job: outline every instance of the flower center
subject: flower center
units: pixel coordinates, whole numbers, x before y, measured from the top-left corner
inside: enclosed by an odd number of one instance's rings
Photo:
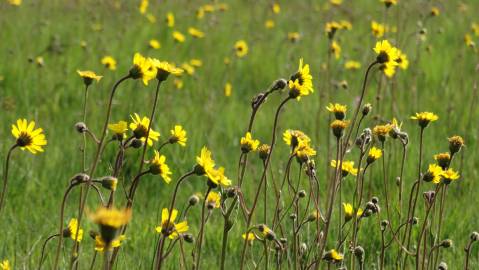
[[[17,142],[15,142],[19,145],[17,146],[24,147],[32,144],[33,138],[28,134],[24,132],[21,132],[20,136],[17,138]]]

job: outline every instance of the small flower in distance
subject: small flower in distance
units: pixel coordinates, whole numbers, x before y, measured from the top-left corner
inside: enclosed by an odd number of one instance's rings
[[[261,232],[264,238],[271,241],[276,239],[276,235],[275,234],[269,227],[264,224],[259,224],[258,227],[259,232]]]
[[[172,173],[166,163],[166,158],[164,155],[160,155],[160,153],[156,150],[154,150],[154,158],[150,161],[150,165],[149,169],[150,173],[154,175],[158,175],[159,174],[167,184],[171,182],[171,177],[170,177]]]
[[[145,16],[149,22],[153,24],[154,23],[156,23],[156,18],[153,14],[149,13],[145,15]]]
[[[381,158],[382,154],[382,150],[375,147],[373,147],[369,150],[367,158],[367,162],[368,164],[372,164],[372,163],[380,158]]]
[[[73,219],[70,219],[69,223],[66,229],[63,230],[63,232],[62,236],[66,238],[70,237],[73,240],[78,242],[82,242],[81,241],[83,237],[83,229],[80,228],[79,230],[78,226],[78,222],[76,218],[71,218]],[[78,235],[77,233],[78,230]]]
[[[186,38],[185,37],[181,32],[177,31],[173,31],[172,35],[174,40],[175,41],[179,43],[183,43],[184,42]]]
[[[102,77],[96,74],[95,73],[95,72],[87,70],[88,71],[83,71],[77,70],[77,72],[83,80],[85,85],[88,86],[94,81],[95,79],[98,83]]]
[[[129,73],[132,79],[142,79],[143,83],[148,86],[148,81],[155,78],[157,74],[157,71],[152,62],[152,59],[148,58],[146,58],[139,53],[135,53],[133,60],[133,66],[130,70]]]
[[[232,84],[229,82],[227,82],[224,87],[224,94],[226,97],[230,97],[232,93]]]
[[[159,49],[161,48],[161,44],[158,40],[154,39],[151,39],[149,42],[149,47],[153,49]]]
[[[214,12],[215,10],[215,6],[210,4],[206,4],[202,6],[204,7],[203,8],[205,12],[210,13]]]
[[[419,112],[421,113],[417,113],[413,116],[411,116],[412,121],[413,120],[417,120],[420,127],[422,128],[426,128],[430,122],[433,122],[439,119],[439,117],[433,113],[431,112]]]
[[[8,0],[8,3],[13,6],[20,6],[22,2],[22,0]],[[7,263],[8,265],[8,261],[7,259]]]
[[[133,122],[129,125],[130,129],[133,130],[133,131],[135,138],[140,139],[144,142],[146,141],[145,137],[146,137],[148,132],[148,128],[150,124],[150,119],[146,116],[142,118],[136,113],[134,113],[134,117],[130,116]],[[159,136],[160,138],[160,133],[155,131],[151,128],[150,129],[148,136],[147,144],[151,146],[153,145],[153,141],[158,141]]]
[[[106,245],[106,247],[110,247],[111,242],[116,239],[117,233],[121,227],[127,224],[131,219],[131,209],[128,208],[123,210],[119,210],[115,208],[100,207],[95,213],[90,216],[90,219],[95,223],[99,225],[101,238]]]
[[[183,63],[181,66],[181,67],[186,73],[187,74],[191,76],[192,75],[195,73],[195,68],[191,65],[187,63]]]
[[[178,214],[178,210],[174,209],[172,211],[170,217],[169,211],[167,208],[163,208],[162,211],[161,221],[161,225],[155,228],[155,229],[157,233],[161,233],[166,236],[167,236],[171,239],[175,239],[180,234],[188,231],[189,228],[186,220],[179,223],[175,223]]]
[[[427,171],[423,176],[422,180],[426,182],[431,182],[431,181],[435,184],[439,184],[441,180],[441,177],[443,170],[441,167],[436,164],[430,164]]]
[[[264,26],[265,24],[265,28],[270,29],[274,28],[275,26],[275,22],[273,20],[269,19],[267,21],[266,19]]]
[[[435,7],[432,7],[430,11],[430,15],[433,17],[439,16],[440,14],[440,12],[439,8]]]
[[[170,130],[171,135],[169,139],[169,143],[172,144],[177,143],[182,146],[184,147],[186,146],[187,138],[187,134],[186,132],[181,125],[176,125],[175,124],[174,129]]]
[[[140,14],[145,14],[147,10],[149,3],[149,1],[147,0],[141,0],[140,4],[139,9]]]
[[[249,132],[247,132],[245,136],[241,138],[240,143],[242,152],[244,153],[248,153],[252,151],[256,151],[260,143],[259,140],[257,140],[253,139],[251,133]]]
[[[242,40],[238,40],[234,45],[234,49],[237,57],[241,58],[247,55],[249,49],[247,44],[246,41]]]
[[[327,22],[325,26],[325,31],[329,39],[333,39],[334,36],[337,31],[337,30],[342,29],[342,25],[339,23],[335,21],[330,21],[332,22]]]
[[[324,253],[322,259],[328,262],[334,263],[338,263],[342,261],[344,257],[343,254],[340,253],[334,249],[333,249]]]
[[[336,59],[339,59],[341,52],[341,47],[338,42],[334,41],[331,44],[330,48],[330,52],[334,55]]]
[[[356,176],[358,172],[358,168],[354,168],[354,162],[352,161],[343,160],[342,162],[341,171],[343,177],[345,177],[349,174]],[[337,168],[337,165],[339,163],[335,160],[331,160],[330,164],[332,168]]]
[[[477,23],[472,23],[471,26],[472,31],[473,31],[476,36],[479,36],[479,24]]]
[[[399,68],[406,70],[407,69],[409,65],[409,61],[406,54],[405,54],[401,51],[398,48],[398,58],[395,60],[398,64]]]
[[[112,131],[114,134],[114,138],[118,140],[122,140],[126,137],[126,133],[128,130],[128,123],[125,121],[118,121],[120,122],[109,124],[108,125],[108,129]]]
[[[373,20],[372,22],[371,20],[371,30],[374,37],[379,38],[383,37],[385,32],[385,27],[384,25]]]
[[[354,211],[352,204],[348,203],[343,203],[344,214],[345,222],[346,222],[350,221],[353,217]],[[363,212],[363,211],[360,207],[356,212],[356,214],[358,218],[362,216]]]
[[[257,150],[258,150],[259,156],[261,160],[265,161],[268,157],[270,153],[271,148],[270,147],[270,146],[266,144],[261,144],[263,145],[259,146]]]
[[[325,108],[330,112],[332,112],[337,120],[344,120],[346,116],[347,107],[344,105],[337,103],[329,103],[329,105]]]
[[[189,27],[188,30],[188,32],[192,37],[197,38],[203,38],[205,36],[204,32],[203,32],[198,29],[193,27]]]
[[[338,139],[342,137],[344,133],[344,129],[348,126],[349,122],[344,120],[334,120],[330,125],[330,126],[335,137]]]
[[[272,4],[271,8],[274,14],[279,14],[281,10],[280,5],[276,2]]]
[[[287,36],[287,38],[290,42],[294,43],[299,41],[301,37],[300,33],[298,32],[289,32]]]
[[[342,4],[343,0],[330,0],[329,2],[333,5],[338,6]]]
[[[172,12],[168,12],[166,16],[166,19],[165,20],[167,24],[167,26],[171,28],[175,26],[175,18],[173,13]]]
[[[255,233],[249,232],[248,233],[246,237],[246,233],[242,234],[242,238],[247,240],[248,242],[248,244],[252,245],[254,241],[256,238],[254,234]]]
[[[458,172],[455,171],[451,168],[448,169],[442,172],[442,175],[441,173],[443,183],[447,185],[451,183],[451,182],[456,180],[459,179],[460,176]]]
[[[100,235],[96,235],[95,238],[95,251],[102,252],[103,252],[106,246],[105,242],[102,239]],[[121,246],[122,242],[126,239],[126,236],[124,235],[120,235],[111,242],[109,248],[107,249],[112,249]]]
[[[203,63],[201,59],[191,59],[189,62],[190,65],[194,67],[200,67],[204,64]]]
[[[296,147],[294,153],[296,156],[299,162],[302,163],[306,162],[312,157],[316,155],[316,153],[315,149],[310,146],[308,142],[305,142],[303,141],[299,143],[298,147]]]
[[[352,29],[352,25],[350,21],[344,20],[342,20],[338,23],[341,25],[341,29],[350,30]]]
[[[388,8],[393,5],[397,5],[397,0],[380,0],[380,2],[384,3],[386,7],[387,8]]]
[[[360,62],[352,60],[350,60],[346,62],[344,66],[346,68],[344,69],[351,70],[358,70],[361,66]]]
[[[443,168],[444,171],[449,165],[451,160],[451,157],[450,153],[446,152],[442,153],[441,153],[434,155],[434,158],[439,166]]]
[[[290,98],[295,98],[299,100],[301,96],[306,96],[313,92],[312,76],[310,72],[309,64],[305,64],[303,67],[303,60],[302,57],[299,61],[299,65],[298,70],[295,74],[292,75],[288,83],[290,89],[289,94]]]
[[[182,89],[184,85],[183,80],[176,78],[175,78],[173,82],[174,85],[176,89]]]
[[[219,193],[212,191],[210,191],[206,199],[207,208],[211,210],[215,208],[219,208],[220,206],[221,196]]]
[[[48,144],[44,134],[42,128],[35,129],[35,122],[33,121],[29,122],[25,119],[18,119],[16,125],[12,125],[12,129],[11,131],[12,135],[16,138],[16,145],[20,147],[23,150],[27,149],[29,151],[33,154],[44,151],[43,147]]]
[[[111,56],[104,56],[101,60],[101,64],[103,64],[107,69],[112,70],[116,70],[116,67],[117,63],[115,59]]]
[[[464,139],[460,136],[456,135],[449,138],[448,137],[449,145],[449,149],[452,155],[453,154],[458,153],[464,145]]]
[[[151,59],[151,61],[152,65],[156,68],[157,72],[156,77],[158,80],[163,81],[167,79],[170,74],[177,76],[182,74],[184,70],[175,66],[175,65],[166,61],[161,61],[157,59]]]

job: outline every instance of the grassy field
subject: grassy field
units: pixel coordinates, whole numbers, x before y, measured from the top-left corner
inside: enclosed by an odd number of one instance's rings
[[[152,269],[158,235],[154,228],[160,224],[161,208],[168,207],[176,180],[194,167],[202,146],[208,146],[218,164],[226,168],[226,174],[237,186],[240,139],[247,131],[252,98],[280,78],[288,79],[296,72],[300,58],[310,65],[313,77],[314,93],[288,103],[282,111],[277,129],[277,141],[268,176],[268,217],[272,219],[274,197],[272,181],[279,182],[283,178],[290,150],[281,137],[285,129],[299,129],[310,136],[317,155],[313,157],[320,185],[321,208],[326,209],[328,174],[335,173],[328,163],[334,156],[336,143],[329,127],[333,117],[324,107],[331,101],[347,105],[347,119],[353,118],[367,66],[377,58],[373,48],[378,40],[388,39],[408,56],[409,66],[406,70],[398,69],[393,78],[387,78],[375,67],[371,73],[363,103],[371,103],[374,109],[362,123],[361,129],[390,121],[394,117],[403,123],[402,128],[409,136],[403,181],[406,200],[418,173],[419,125],[409,117],[420,111],[432,111],[440,117],[425,129],[421,173],[426,171],[435,154],[448,151],[448,136],[461,135],[466,144],[451,165],[462,176],[448,187],[441,239],[453,239],[453,247],[441,250],[439,261],[447,262],[451,270],[463,268],[466,246],[472,232],[479,229],[476,180],[478,174],[477,135],[477,78],[478,50],[465,41],[466,34],[477,43],[479,30],[471,29],[471,24],[478,22],[479,1],[435,1],[403,0],[387,9],[379,0],[345,0],[338,7],[327,1],[278,1],[281,10],[275,14],[272,1],[224,1],[227,10],[218,10],[219,3],[207,1],[151,1],[144,15],[139,10],[140,1],[104,1],[78,0],[24,1],[18,7],[1,0],[0,5],[0,100],[0,160],[4,165],[7,151],[16,141],[11,135],[11,126],[20,118],[33,120],[44,129],[48,142],[44,153],[36,155],[16,149],[11,158],[6,203],[0,214],[0,261],[8,259],[13,269],[37,269],[43,243],[47,237],[59,231],[61,201],[71,177],[81,171],[83,137],[73,126],[82,119],[84,85],[76,70],[92,70],[104,77],[89,87],[87,123],[90,130],[99,137],[105,118],[108,98],[112,85],[130,70],[135,52],[181,65],[198,58],[203,62],[192,74],[169,78],[161,87],[156,116],[153,120],[153,128],[161,133],[160,143],[167,140],[174,125],[181,124],[189,135],[186,147],[168,145],[161,149],[173,174],[171,183],[167,184],[157,175],[146,175],[141,179],[133,207],[133,214],[114,269]],[[378,196],[382,211],[360,223],[359,242],[365,249],[365,269],[379,269],[381,240],[380,221],[386,218],[383,178],[380,160],[366,174],[365,181],[371,185],[362,202]],[[128,80],[120,86],[114,98],[111,122],[130,121],[130,114],[150,115],[152,109],[156,82],[151,81],[147,87],[139,80]],[[214,209],[206,225],[201,264],[202,268],[219,269],[222,245],[223,219],[220,209]],[[271,142],[274,114],[280,102],[289,94],[287,86],[284,91],[273,93],[258,113],[253,131],[254,137],[267,144]],[[396,209],[397,190],[396,179],[400,174],[402,148],[398,141],[388,138],[383,156],[386,162],[391,208]],[[235,210],[236,216],[227,247],[226,266],[239,269],[243,244],[241,236],[247,229],[240,210]],[[137,173],[141,150],[127,150],[124,171],[120,175],[115,205],[121,209],[127,203],[123,193]],[[251,153],[242,188],[246,203],[250,207],[261,179],[262,165],[256,153]],[[85,233],[80,249],[79,269],[89,269],[95,243],[87,233],[98,228],[85,214],[81,226]],[[193,176],[181,186],[176,208],[183,210],[190,195],[207,191],[205,177]],[[333,39],[342,46],[338,59],[329,50],[329,40],[324,30],[326,22],[346,20],[352,24],[351,30],[338,30]],[[106,149],[94,177],[110,175],[117,150],[112,143]],[[426,213],[422,192],[435,189],[433,183],[422,183],[416,212],[419,222],[413,229],[413,239],[417,238]],[[246,268],[263,267],[263,245],[257,240],[247,254]],[[77,216],[80,191],[75,188],[67,202],[64,223]],[[201,204],[189,211],[188,222],[191,233],[196,236],[200,228]],[[348,175],[343,181],[342,201],[352,201],[356,179]],[[384,269],[394,269],[399,246],[394,242],[385,254]],[[181,269],[179,245],[164,262],[164,269]],[[43,269],[53,269],[57,240],[48,243]],[[65,238],[60,269],[68,268],[73,241]],[[344,217],[333,211],[331,238],[326,245],[328,250],[335,246],[338,220]],[[389,24],[389,30],[380,38],[371,33],[371,21]],[[234,46],[238,40],[245,40],[250,50],[244,57],[236,57]],[[315,250],[312,239],[316,233],[312,224],[302,232],[302,240]],[[86,213],[93,213],[100,203],[94,193],[89,193]],[[117,70],[108,70],[100,60],[109,54],[117,60]],[[478,248],[473,244],[469,269],[479,268]],[[262,197],[251,224],[264,223]],[[426,237],[429,249],[436,229],[438,209],[434,208],[433,226]],[[275,233],[291,242],[291,223],[288,218],[284,221],[285,231]],[[88,165],[94,161],[95,146],[90,140],[86,151]],[[197,10],[209,3],[216,9],[198,19]],[[202,38],[195,38],[188,34],[188,27],[198,28],[206,35]],[[362,64],[358,70],[345,69],[345,63],[351,59]],[[184,42],[174,42],[172,31],[179,31],[187,37]],[[168,12],[174,13],[175,25],[169,28],[165,20]],[[185,243],[186,258],[190,269],[192,244]],[[303,174],[299,187],[309,191],[308,177]],[[351,254],[347,246],[342,250],[349,270]],[[359,153],[355,147],[346,157],[357,162]],[[295,161],[290,175],[296,180],[300,170]],[[155,49],[148,44],[153,38],[161,43],[161,48]],[[284,206],[292,201],[285,187]],[[227,82],[232,86],[231,95],[224,95]],[[414,269],[414,259],[410,258],[405,269]],[[395,214],[391,223],[396,229],[400,221]],[[430,14],[433,6],[441,12],[437,17]],[[288,34],[299,33],[299,39],[292,41]],[[274,28],[265,27],[266,20],[274,21]],[[275,268],[272,248],[269,268]],[[101,269],[100,252],[94,269]],[[293,269],[293,265],[284,262],[283,269]],[[154,153],[150,148],[145,156],[149,159]],[[392,239],[390,231],[385,231],[386,240]],[[327,269],[324,262],[319,269]]]

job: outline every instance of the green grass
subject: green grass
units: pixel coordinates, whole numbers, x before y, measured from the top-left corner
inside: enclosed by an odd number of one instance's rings
[[[58,230],[60,203],[69,178],[81,170],[79,148],[83,138],[74,130],[74,124],[81,120],[83,85],[75,70],[91,69],[105,77],[98,83],[91,86],[87,126],[98,135],[103,124],[108,94],[113,83],[128,72],[134,52],[178,63],[199,57],[204,63],[193,76],[184,76],[184,89],[175,89],[171,77],[162,87],[155,126],[165,140],[174,124],[182,124],[189,134],[187,147],[167,146],[164,152],[175,179],[192,168],[202,146],[207,145],[213,152],[215,160],[226,168],[228,176],[236,182],[240,138],[247,128],[251,98],[279,78],[287,78],[296,71],[298,59],[302,57],[311,65],[315,87],[314,95],[288,103],[281,115],[278,131],[278,143],[271,163],[276,180],[283,176],[289,150],[279,138],[285,129],[300,129],[311,136],[318,152],[316,162],[324,199],[326,178],[328,115],[324,107],[328,101],[318,96],[327,92],[326,70],[321,67],[327,62],[327,39],[322,28],[328,20],[348,19],[354,24],[352,31],[341,31],[336,35],[342,47],[341,59],[331,61],[332,101],[347,104],[350,118],[361,86],[366,66],[374,59],[372,48],[376,42],[370,31],[370,20],[383,21],[384,7],[375,1],[347,1],[339,8],[327,9],[323,1],[281,1],[281,14],[273,15],[269,7],[270,1],[228,1],[229,11],[208,13],[202,21],[194,16],[197,7],[209,1],[168,1],[150,4],[149,11],[157,17],[157,23],[151,23],[139,13],[136,1],[26,1],[19,7],[12,7],[3,0],[0,4],[0,57],[3,63],[0,67],[0,120],[0,149],[4,154],[14,142],[9,127],[18,118],[34,119],[45,131],[48,141],[45,153],[35,156],[23,151],[15,151],[12,158],[6,206],[0,217],[0,259],[10,259],[16,269],[32,269],[37,265],[43,240]],[[426,129],[423,172],[436,153],[447,151],[447,137],[457,134],[465,137],[467,146],[452,164],[462,175],[460,182],[451,185],[447,198],[444,237],[453,239],[454,247],[443,251],[441,259],[455,269],[462,266],[465,246],[471,232],[479,228],[476,198],[479,194],[475,184],[477,176],[477,118],[479,114],[474,96],[476,54],[464,45],[463,38],[476,18],[474,12],[479,6],[475,1],[469,1],[467,11],[462,13],[454,1],[404,1],[389,10],[388,22],[399,27],[397,32],[386,36],[407,54],[411,62],[408,70],[399,72],[383,89],[380,110],[384,121],[394,117],[403,122],[403,130],[409,133],[410,141],[404,179],[407,191],[416,177],[419,128],[408,117],[417,111],[434,111],[441,118]],[[149,269],[156,239],[154,228],[158,223],[157,212],[168,205],[174,182],[167,186],[157,175],[142,178],[134,206],[134,215],[115,269]],[[150,114],[155,83],[146,87],[140,82],[131,80],[121,85],[114,102],[112,121],[127,120],[130,113]],[[202,267],[217,269],[219,264],[223,220],[217,209],[207,224]],[[363,223],[359,242],[366,250],[367,270],[376,262],[381,239],[376,216]],[[285,93],[270,96],[258,115],[253,135],[267,144],[270,140],[274,112]],[[227,265],[238,267],[242,245],[241,234],[245,231],[243,219],[238,219],[230,235]],[[399,175],[400,149],[398,142],[389,140],[386,145],[386,156],[392,155],[388,168],[391,193],[396,195],[395,178]],[[261,172],[259,160],[253,157],[245,178],[246,201],[250,206]],[[205,179],[193,176],[181,189],[177,206],[181,209],[191,194],[206,191]],[[186,43],[176,45],[171,38],[172,29],[165,27],[164,18],[168,11],[175,12],[177,29],[187,35]],[[372,192],[384,203],[380,166],[376,163],[371,172]],[[138,166],[138,152],[132,151],[127,154],[128,162],[121,180],[129,183]],[[365,101],[374,104],[373,115],[378,114],[376,96],[379,74],[375,72],[371,77]],[[89,263],[94,243],[86,234],[82,246],[80,269],[85,269]],[[115,153],[111,144],[106,152],[96,176],[108,175]],[[244,59],[236,59],[232,50],[235,42],[241,39],[248,41],[250,51]],[[113,55],[118,61],[117,71],[110,71],[101,66],[100,60],[103,55]],[[200,207],[192,209],[188,222],[194,235],[198,232]],[[68,201],[66,220],[76,215],[78,194],[76,190]],[[195,40],[186,34],[190,25],[206,32],[206,38]],[[348,58],[360,61],[363,67],[357,71],[344,70],[343,65]],[[427,30],[427,40],[416,45],[419,20]],[[344,197],[351,199],[355,180],[350,177],[346,179]],[[45,269],[51,268],[56,243],[49,243]],[[166,262],[167,269],[178,269],[178,254],[177,250]],[[397,246],[388,249],[386,264],[392,270]],[[439,17],[425,19],[433,3],[442,9]],[[286,39],[287,32],[301,32],[300,42],[292,43]],[[157,38],[163,46],[158,50],[148,49],[148,40]],[[223,88],[227,80],[233,84],[232,97],[224,97]],[[28,61],[42,55],[46,63],[42,68]],[[99,203],[94,196],[89,196],[88,209],[93,211]],[[264,20],[275,19],[276,27],[270,30],[264,28]],[[478,266],[477,248],[473,248],[472,269]],[[261,245],[255,244],[252,254],[258,259],[262,251]],[[418,215],[421,223],[424,216],[423,202],[420,197]],[[349,89],[334,87],[335,82],[347,80]],[[96,228],[90,221],[82,223],[85,231]],[[369,116],[364,126],[373,126],[378,122]],[[65,261],[70,253],[71,241],[66,241]],[[396,98],[397,111],[392,110],[392,92]],[[93,148],[90,144],[88,159],[93,160]],[[233,60],[229,66],[224,65],[225,56]],[[102,31],[93,31],[93,25],[102,25]],[[357,149],[348,157],[357,161]],[[307,179],[303,177],[302,188],[308,189]],[[431,184],[423,184],[424,191],[433,188]],[[297,177],[297,167],[294,163],[292,176]],[[321,112],[319,123],[315,115],[319,108]],[[81,41],[86,41],[87,48],[80,47]],[[262,222],[259,214],[253,223]],[[0,160],[3,165],[5,157],[2,153]],[[125,205],[121,198],[117,206]],[[379,219],[386,218],[383,210]]]

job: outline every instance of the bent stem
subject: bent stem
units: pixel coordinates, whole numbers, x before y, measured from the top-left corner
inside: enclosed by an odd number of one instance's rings
[[[15,143],[8,151],[5,163],[3,178],[3,186],[2,191],[0,195],[0,214],[3,207],[4,200],[6,192],[7,192],[9,164],[12,152],[19,145]]]
[[[56,237],[61,236],[60,234],[54,234],[50,236],[44,241],[44,242],[42,246],[41,256],[39,261],[38,270],[40,270],[43,263],[43,261],[45,253],[46,246],[48,242],[52,239]]]

